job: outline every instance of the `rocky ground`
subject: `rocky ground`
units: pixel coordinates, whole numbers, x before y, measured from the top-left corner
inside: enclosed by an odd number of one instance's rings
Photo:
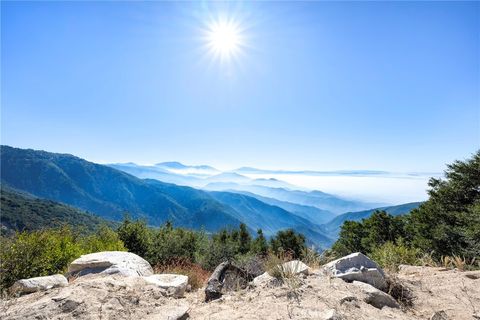
[[[294,289],[285,284],[280,286],[259,285],[223,295],[220,299],[208,303],[204,303],[205,295],[203,290],[187,293],[185,298],[179,299],[163,297],[162,290],[137,278],[113,276],[107,278],[87,277],[75,281],[67,287],[52,289],[48,291],[38,292],[3,302],[0,315],[2,319],[179,319],[187,316],[192,319],[431,319],[436,312],[436,319],[472,320],[480,319],[480,271],[463,272],[436,268],[404,266],[398,274],[398,281],[404,284],[413,293],[413,305],[409,307],[395,308],[385,307],[379,309],[365,302],[365,294],[359,286],[315,272],[311,275],[299,277],[298,288]]]
[[[302,278],[300,287],[295,291],[285,285],[275,288],[261,287],[243,290],[225,296],[208,304],[203,303],[203,297],[201,292],[193,293],[187,296],[191,309],[189,313],[192,319],[366,319],[430,319],[437,311],[437,320],[449,319],[456,320],[469,320],[480,319],[480,271],[466,272],[436,268],[406,266],[398,273],[398,281],[405,285],[411,292],[413,296],[413,305],[409,307],[393,308],[385,307],[379,309],[363,301],[366,296],[357,285],[316,273]],[[447,315],[442,317],[442,310]]]
[[[127,276],[120,274],[88,274],[74,279],[66,286],[36,292],[11,299],[1,301],[0,312],[0,319],[188,319],[338,319],[389,319],[476,320],[480,319],[480,271],[462,271],[425,267],[402,266],[399,272],[394,276],[395,290],[392,294],[401,303],[399,304],[388,295],[363,282],[346,282],[341,279],[326,275],[323,268],[311,270],[306,274],[300,274],[281,284],[268,277],[250,283],[246,288],[226,293],[219,299],[206,303],[204,289],[185,293],[184,298],[175,298],[147,276]]]

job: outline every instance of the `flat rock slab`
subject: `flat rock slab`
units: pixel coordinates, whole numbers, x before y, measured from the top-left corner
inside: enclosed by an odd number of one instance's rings
[[[376,288],[381,290],[386,288],[387,285],[383,271],[375,262],[360,252],[357,252],[333,261],[324,265],[323,269],[327,274],[344,280],[349,282],[354,281],[358,281],[370,284]]]
[[[398,308],[400,307],[396,300],[391,296],[384,292],[379,290],[376,288],[366,283],[361,282],[357,281],[353,281],[354,285],[358,286],[365,295],[364,301],[369,304],[377,308],[381,309],[386,306],[392,308]]]
[[[83,255],[74,261],[69,265],[68,270],[69,274],[80,276],[91,274],[114,274],[126,276],[148,276],[153,275],[153,269],[149,263],[138,255],[129,252],[115,251],[106,251]]]
[[[55,275],[38,277],[26,279],[22,279],[15,282],[11,289],[10,289],[12,293],[23,294],[32,293],[38,291],[42,291],[58,287],[64,287],[68,285],[68,280],[64,276],[60,274]]]
[[[157,274],[146,277],[142,277],[147,283],[152,284],[166,290],[165,291],[166,296],[172,296],[178,298],[183,297],[187,287],[188,281],[188,276],[183,275],[171,274]]]

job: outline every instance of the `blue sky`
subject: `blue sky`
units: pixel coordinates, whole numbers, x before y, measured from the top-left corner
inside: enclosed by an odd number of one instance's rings
[[[439,171],[452,160],[465,158],[480,147],[480,22],[480,3],[420,2],[356,3],[295,2],[229,3],[121,2],[1,2],[1,144],[70,153],[93,161],[153,163],[174,160],[195,164],[205,163],[224,168],[247,166],[270,168],[326,170],[345,169],[372,169],[398,171]],[[205,50],[204,30],[213,18],[233,17],[242,27],[243,49],[241,55],[222,63]]]

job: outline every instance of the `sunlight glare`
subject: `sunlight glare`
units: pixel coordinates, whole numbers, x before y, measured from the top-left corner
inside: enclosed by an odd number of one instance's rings
[[[208,25],[207,36],[207,43],[209,51],[216,57],[222,60],[228,60],[239,54],[242,44],[242,35],[238,23],[232,20],[219,20],[213,21]]]

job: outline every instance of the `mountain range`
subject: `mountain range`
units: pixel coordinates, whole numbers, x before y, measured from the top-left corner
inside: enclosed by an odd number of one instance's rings
[[[58,213],[63,210],[68,214],[64,217],[67,224],[75,214],[85,220],[101,217],[95,223],[106,221],[121,221],[126,213],[135,218],[145,219],[150,226],[158,226],[170,220],[174,225],[194,229],[204,229],[208,232],[214,232],[224,228],[235,227],[244,222],[252,233],[261,228],[267,236],[271,236],[281,229],[292,228],[306,235],[309,243],[321,249],[332,245],[344,220],[361,219],[373,213],[375,204],[346,199],[316,190],[294,190],[294,186],[276,179],[252,179],[235,172],[222,172],[210,166],[187,166],[177,162],[165,162],[150,166],[139,166],[132,163],[108,165],[96,164],[71,155],[1,146],[1,171],[2,203],[9,201],[8,222],[12,228],[22,229],[21,217],[15,221],[15,202],[19,202],[23,213],[30,212],[39,221],[46,218],[37,217],[40,211],[32,207],[54,207],[53,213],[47,210],[46,215],[62,216]],[[383,208],[394,213],[405,213],[419,204],[406,204],[401,206]],[[181,180],[202,185],[202,189],[172,183],[172,179]],[[369,210],[337,215],[349,211],[359,211],[358,208]],[[41,201],[55,201],[55,204]]]
[[[248,192],[263,197],[276,199],[278,200],[317,208],[326,213],[326,217],[322,217],[317,221],[326,221],[331,213],[336,214],[340,214],[349,211],[358,211],[386,205],[383,203],[372,203],[344,198],[316,190],[306,190],[300,187],[292,185],[284,181],[272,178],[267,179],[261,178],[253,179],[238,172],[266,172],[264,170],[249,168],[249,171],[244,168],[235,170],[222,172],[210,166],[189,166],[176,162],[166,162],[169,163],[174,163],[173,169],[169,166],[161,165],[147,166],[137,165],[132,163],[124,164],[110,164],[109,166],[136,176],[143,179],[148,178],[155,179],[179,185],[189,186],[206,190],[217,191]],[[201,176],[197,173],[199,168],[208,168],[208,172],[204,170]],[[180,167],[183,171],[176,170]]]
[[[242,222],[246,223],[250,231],[254,232],[257,227],[265,230],[266,235],[272,235],[278,230],[298,227],[308,231],[310,242],[318,247],[326,247],[334,240],[322,232],[319,226],[279,207],[264,203],[253,197],[230,192],[216,193],[163,182],[153,179],[141,179],[108,166],[93,163],[71,155],[1,146],[1,180],[2,188],[11,188],[42,198],[62,203],[91,212],[103,218],[119,222],[127,212],[134,218],[146,219],[151,226],[157,226],[167,221],[171,221],[175,225],[195,229],[203,228],[207,231],[213,232],[225,227],[236,227]]]

